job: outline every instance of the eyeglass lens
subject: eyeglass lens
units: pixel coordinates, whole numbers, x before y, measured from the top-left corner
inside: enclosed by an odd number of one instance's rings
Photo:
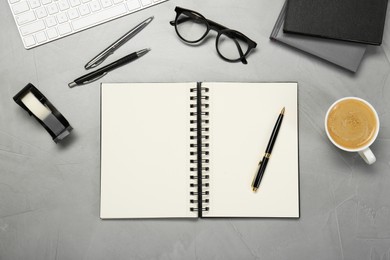
[[[206,21],[201,17],[194,13],[186,12],[180,14],[176,21],[176,26],[178,34],[186,41],[191,42],[196,42],[203,38],[207,32],[208,31],[208,27]]]
[[[229,31],[230,32],[223,32],[220,36],[217,43],[217,47],[221,55],[225,58],[229,60],[237,60],[244,56],[246,53],[249,47],[248,43],[237,36],[237,34]]]

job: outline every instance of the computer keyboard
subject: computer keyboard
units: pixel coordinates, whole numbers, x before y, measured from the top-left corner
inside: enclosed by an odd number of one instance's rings
[[[137,11],[168,0],[8,0],[8,1],[25,48],[29,49],[63,37],[91,27]]]

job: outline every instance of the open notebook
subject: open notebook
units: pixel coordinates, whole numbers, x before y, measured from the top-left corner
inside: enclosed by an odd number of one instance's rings
[[[100,215],[101,219],[120,218],[171,218],[224,217],[299,217],[299,180],[297,83],[103,83],[101,87],[101,210]],[[284,119],[270,161],[258,190],[255,194],[251,189],[252,180],[257,170],[258,164],[263,155],[275,123],[282,107],[286,108]]]

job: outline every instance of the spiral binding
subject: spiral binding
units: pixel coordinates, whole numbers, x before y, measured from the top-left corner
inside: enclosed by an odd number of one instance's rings
[[[191,134],[190,139],[192,142],[190,145],[190,163],[191,165],[190,170],[192,174],[190,176],[191,183],[190,184],[190,197],[191,195],[190,203],[194,205],[190,209],[191,211],[198,212],[198,216],[202,217],[203,212],[210,211],[208,206],[209,202],[208,196],[209,194],[209,157],[208,159],[209,153],[209,118],[209,106],[208,102],[209,98],[208,94],[209,88],[201,87],[201,83],[197,83],[197,87],[190,89],[191,94],[190,99],[193,103],[190,104],[191,111],[189,116],[193,117],[190,121],[191,126],[190,128]]]

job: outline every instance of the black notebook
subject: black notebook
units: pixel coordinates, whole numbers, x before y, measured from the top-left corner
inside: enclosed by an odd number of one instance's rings
[[[270,36],[270,39],[280,42],[318,57],[342,67],[351,71],[356,72],[364,55],[367,45],[350,42],[328,39],[288,33],[283,33],[283,26],[285,18],[286,5],[286,1],[277,20]]]
[[[377,45],[381,45],[384,27],[388,0],[288,0],[285,24],[284,25],[284,31],[289,32],[335,39]]]
[[[101,210],[100,215],[102,219],[119,218],[173,218],[222,217],[299,217],[298,150],[298,120],[297,83],[115,83],[111,84],[103,83],[101,89]],[[253,193],[251,185],[259,163],[262,157],[280,111],[283,107],[287,110],[267,168],[257,193]]]

